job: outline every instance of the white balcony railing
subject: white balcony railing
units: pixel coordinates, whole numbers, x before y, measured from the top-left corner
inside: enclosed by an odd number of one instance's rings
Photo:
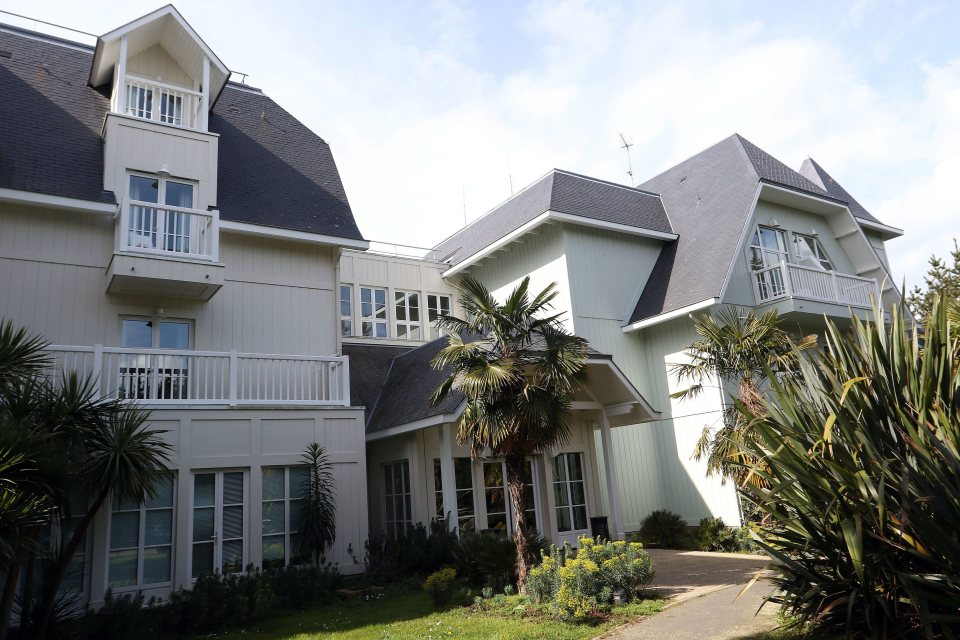
[[[792,297],[863,307],[870,307],[873,303],[872,298],[879,298],[880,294],[876,280],[783,262],[752,272],[753,286],[758,304],[779,298]]]
[[[217,211],[207,211],[133,200],[125,200],[121,207],[118,219],[118,251],[139,252],[218,261],[219,215]]]
[[[148,405],[273,405],[350,406],[349,363],[347,356],[308,356],[156,349],[136,349],[96,346],[70,346],[56,345],[48,348],[50,359],[50,374],[57,376],[72,372],[93,377],[99,398],[129,400]]]
[[[206,129],[202,113],[202,93],[176,86],[134,77],[126,76],[123,81],[123,88],[118,97],[119,103],[114,105],[114,109],[119,113],[154,122],[199,130]]]

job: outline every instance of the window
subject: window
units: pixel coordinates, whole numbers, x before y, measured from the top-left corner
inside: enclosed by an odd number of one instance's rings
[[[86,493],[76,488],[70,488],[67,493],[65,505],[62,510],[58,510],[53,520],[42,528],[36,536],[36,545],[38,562],[32,563],[33,573],[29,574],[26,566],[21,575],[21,581],[32,579],[35,586],[44,580],[44,567],[46,563],[41,560],[59,556],[85,516],[88,504]],[[86,592],[86,574],[88,551],[86,535],[83,535],[78,549],[71,561],[57,594],[80,596]]]
[[[387,320],[386,289],[366,287],[360,287],[361,316],[361,329],[363,337],[388,337]]]
[[[119,355],[119,397],[139,399],[189,399],[189,356],[180,354],[158,354],[127,353]],[[180,320],[121,319],[121,347],[133,349],[155,349],[177,351],[190,350],[191,334],[191,322]]]
[[[778,267],[781,262],[787,260],[787,252],[786,235],[782,230],[759,226],[751,241],[750,252],[750,265],[752,270],[762,272],[755,275],[755,282],[762,300],[781,295],[786,292],[783,270]]]
[[[538,529],[537,515],[536,494],[534,489],[532,461],[527,460],[524,466],[524,490],[525,502],[524,521],[528,532]]]
[[[110,526],[108,578],[110,588],[140,587],[170,583],[172,566],[174,479],[172,474],[165,477],[156,487],[156,495],[152,498],[138,502],[113,498]]]
[[[245,473],[241,471],[194,473],[192,542],[192,574],[194,578],[217,571],[224,573],[237,573],[243,570],[245,563],[245,513],[246,491]]]
[[[472,461],[468,458],[454,458],[454,467],[457,507],[457,522],[459,531],[474,531],[476,524],[473,488]]]
[[[384,465],[385,501],[385,527],[388,536],[395,538],[405,534],[412,525],[412,510],[408,460]]]
[[[339,301],[340,305],[341,336],[349,336],[353,335],[353,315],[352,292],[352,286],[348,284],[341,284],[339,289],[340,293]]]
[[[443,520],[447,514],[443,504],[442,473],[441,468],[441,463],[440,459],[436,458],[433,460],[434,480],[434,490],[436,517],[437,520]]]
[[[430,324],[429,330],[430,332],[430,339],[435,339],[441,337],[441,330],[435,325],[438,318],[443,315],[450,315],[451,311],[451,296],[428,294],[427,298],[428,304],[428,320]]]
[[[578,531],[587,529],[587,517],[582,457],[582,453],[566,453],[557,455],[553,459],[553,486],[558,532]]]
[[[301,552],[299,539],[297,534],[307,491],[306,484],[309,480],[309,469],[305,466],[282,468],[264,468],[262,479],[263,500],[262,505],[262,565],[263,569],[282,567],[288,564],[302,564],[308,562],[309,558]]]
[[[797,262],[800,265],[828,271],[834,271],[833,266],[820,242],[816,237],[795,233],[792,234],[794,250]]]
[[[395,309],[396,337],[400,339],[421,340],[420,308],[419,303],[419,294],[414,292],[395,291]]]
[[[504,465],[500,461],[483,463],[484,492],[485,500],[487,529],[494,529],[506,534],[508,529],[507,522],[507,510]]]
[[[128,81],[127,86],[126,114],[150,120],[154,119],[153,109],[155,92],[159,99],[156,119],[163,123],[183,126],[183,96],[173,92],[169,92],[161,88],[143,86],[137,82]]]
[[[167,209],[162,206],[191,209],[195,208],[195,190],[193,184],[171,180],[154,176],[130,175],[129,194],[130,201],[128,239],[128,247],[136,249],[153,250],[180,253],[198,253],[191,249],[191,213]]]

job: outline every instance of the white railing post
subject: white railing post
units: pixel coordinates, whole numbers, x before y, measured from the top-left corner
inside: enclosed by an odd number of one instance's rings
[[[785,295],[789,297],[792,295],[792,287],[790,281],[790,273],[787,264],[786,260],[780,260],[780,268],[783,279],[783,283]]]
[[[230,360],[229,373],[230,377],[229,400],[230,406],[236,406],[238,399],[238,352],[235,350],[230,350]]]
[[[122,251],[127,250],[129,243],[130,213],[130,206],[126,198],[121,200],[117,233],[117,250]]]
[[[203,131],[208,131],[209,104],[211,95],[210,84],[210,59],[205,56],[203,60],[202,73],[202,94],[199,101],[201,106],[199,128]]]
[[[120,41],[119,50],[119,55],[115,72],[118,78],[117,88],[120,93],[117,102],[117,112],[123,115],[126,111],[127,95],[126,66],[128,51],[128,41],[127,36],[122,36]]]
[[[213,262],[219,262],[219,210],[212,210],[211,213],[212,214],[209,227],[210,239],[210,251]]]
[[[760,280],[762,276],[762,271],[751,271],[751,277],[756,300],[758,305],[763,302],[760,284]]]
[[[98,400],[103,396],[103,385],[101,380],[103,367],[103,344],[95,344],[94,349],[92,374],[94,382],[94,398]]]
[[[351,406],[349,371],[349,357],[343,354],[342,359],[340,381],[341,399],[343,406]]]
[[[835,271],[830,271],[830,279],[832,290],[833,295],[833,299],[839,302],[842,302],[840,290]]]

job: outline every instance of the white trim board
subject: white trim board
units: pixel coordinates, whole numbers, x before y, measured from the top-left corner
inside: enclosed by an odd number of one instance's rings
[[[454,413],[440,414],[366,434],[366,441],[370,442],[415,431],[426,428],[454,422],[462,415],[466,402],[464,401],[459,406]]]
[[[709,298],[700,302],[692,304],[670,312],[650,317],[632,324],[622,327],[622,332],[627,333],[658,324],[683,316],[696,311],[711,307],[720,303],[720,298]]]
[[[225,220],[221,218],[219,226],[221,231],[243,234],[313,243],[359,249],[363,250],[369,248],[369,242],[365,240],[356,240],[332,236],[259,225]]]
[[[609,222],[572,214],[557,212],[548,210],[489,245],[451,267],[442,274],[444,278],[450,277],[470,267],[480,260],[493,254],[523,235],[542,225],[557,222],[562,222],[575,225],[602,229],[666,241],[676,240],[678,235],[616,223]]]
[[[0,202],[5,202],[56,209],[113,215],[118,212],[119,204],[101,203],[79,199],[4,188],[0,188]]]

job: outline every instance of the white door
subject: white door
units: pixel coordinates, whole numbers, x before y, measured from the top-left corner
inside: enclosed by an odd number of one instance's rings
[[[192,578],[217,571],[224,573],[237,573],[243,570],[246,564],[246,547],[245,543],[246,523],[245,511],[246,499],[246,474],[242,470],[194,473],[192,551]]]
[[[585,484],[584,457],[581,452],[557,454],[552,461],[552,484],[558,543],[569,542],[575,546],[579,536],[590,534],[588,519]]]

